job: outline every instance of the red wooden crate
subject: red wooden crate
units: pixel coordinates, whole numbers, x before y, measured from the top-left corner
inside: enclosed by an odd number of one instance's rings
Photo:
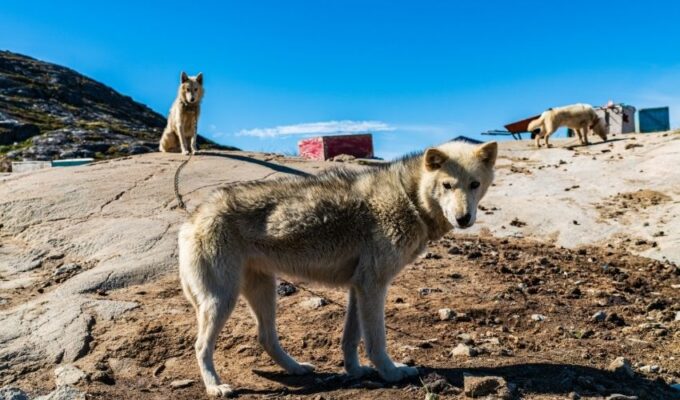
[[[505,125],[505,127],[509,132],[514,133],[521,133],[528,132],[528,126],[531,121],[540,117],[540,114],[538,115]]]
[[[373,158],[373,154],[372,134],[359,134],[355,135],[322,136],[300,140],[298,144],[299,155],[307,159],[323,161],[338,155],[343,154],[351,155],[358,158]]]

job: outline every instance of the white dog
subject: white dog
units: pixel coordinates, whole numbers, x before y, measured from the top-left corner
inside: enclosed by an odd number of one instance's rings
[[[229,385],[221,383],[213,363],[213,353],[217,337],[234,307],[240,293],[246,298],[257,320],[259,342],[274,361],[290,374],[307,374],[315,368],[310,364],[300,363],[281,348],[275,326],[276,293],[275,280],[277,274],[295,276],[329,285],[348,288],[349,299],[342,345],[345,369],[351,376],[360,377],[373,370],[360,364],[357,349],[360,339],[364,340],[368,357],[383,379],[392,382],[418,374],[417,369],[393,362],[386,352],[384,305],[388,287],[395,276],[421,253],[429,240],[436,240],[454,227],[467,228],[475,222],[478,203],[492,183],[497,150],[496,142],[476,146],[454,141],[376,169],[359,172],[337,170],[316,176],[250,183],[219,189],[191,215],[190,220],[182,226],[179,235],[179,272],[184,293],[196,310],[198,325],[196,355],[207,393],[214,396],[228,395],[233,391]]]
[[[160,152],[175,152],[179,150],[184,154],[188,156],[190,148],[192,154],[196,152],[197,126],[200,113],[200,103],[204,94],[203,85],[203,76],[201,72],[196,77],[190,77],[184,72],[182,72],[180,85],[178,91],[177,97],[172,106],[168,118],[167,125],[162,135],[159,147]]]
[[[528,126],[528,131],[534,133],[536,147],[541,148],[540,139],[544,138],[546,147],[550,147],[549,142],[549,136],[562,126],[568,127],[575,131],[581,144],[589,144],[587,136],[589,130],[593,130],[603,141],[607,141],[607,129],[604,123],[598,116],[592,106],[585,104],[575,104],[569,106],[553,108],[547,110],[542,113],[540,117],[530,122]]]

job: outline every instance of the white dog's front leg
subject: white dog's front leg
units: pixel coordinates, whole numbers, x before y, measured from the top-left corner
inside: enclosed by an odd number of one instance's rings
[[[549,137],[556,131],[557,127],[552,124],[553,123],[546,122],[544,128],[543,134],[544,138],[544,141],[547,148],[550,148],[551,146],[549,143]]]
[[[589,144],[588,135],[590,129],[588,128],[590,127],[585,127],[583,130],[583,142],[586,146],[587,145]]]
[[[347,373],[354,378],[360,378],[371,373],[376,370],[367,366],[362,366],[360,363],[357,350],[361,337],[361,329],[357,307],[356,290],[352,287],[349,291],[347,312],[346,317],[342,340],[342,347],[344,358],[344,366]]]
[[[176,124],[176,131],[179,139],[181,151],[184,155],[188,155],[189,154],[188,147],[188,143],[186,143],[186,139],[184,135],[184,131],[181,123]]]
[[[552,146],[549,143],[549,136],[551,135],[546,134],[544,139],[546,147],[549,148]]]
[[[197,139],[197,134],[195,130],[193,136],[192,134],[191,143],[191,153],[194,154],[197,152],[197,147],[196,143]]]
[[[584,144],[583,137],[581,129],[575,129],[574,131],[577,136],[580,143],[583,144]]]
[[[356,292],[357,296],[357,304],[368,357],[377,369],[381,377],[388,382],[395,382],[409,377],[418,375],[418,369],[400,364],[395,364],[388,355],[386,351],[386,340],[384,314],[384,305],[387,289],[387,285],[375,287],[358,287]]]

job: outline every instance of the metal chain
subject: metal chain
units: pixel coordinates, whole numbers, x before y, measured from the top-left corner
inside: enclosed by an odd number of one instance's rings
[[[175,173],[174,178],[174,190],[175,196],[177,200],[179,208],[186,211],[186,206],[179,191],[179,179],[181,171],[191,159],[194,156],[192,152],[187,159],[183,160],[178,167]]]

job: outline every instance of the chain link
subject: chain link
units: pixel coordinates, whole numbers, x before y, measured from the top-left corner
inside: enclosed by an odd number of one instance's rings
[[[186,211],[186,206],[179,191],[179,179],[181,170],[186,166],[193,156],[192,152],[189,157],[183,161],[178,167],[175,173],[174,178],[174,190],[175,196],[177,200],[179,208]]]

